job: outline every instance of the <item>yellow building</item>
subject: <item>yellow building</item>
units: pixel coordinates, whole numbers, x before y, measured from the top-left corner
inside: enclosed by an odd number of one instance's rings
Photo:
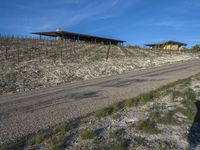
[[[156,44],[145,44],[145,46],[147,46],[151,48],[152,49],[159,49],[170,50],[177,51],[183,49],[186,45],[187,47],[187,44],[179,42],[173,41],[169,41],[167,42]]]

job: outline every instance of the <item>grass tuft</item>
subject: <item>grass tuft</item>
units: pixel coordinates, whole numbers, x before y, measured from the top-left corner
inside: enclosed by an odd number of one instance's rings
[[[157,134],[161,131],[158,130],[156,122],[149,119],[145,120],[140,122],[139,123],[136,127],[136,129],[144,133],[149,134]]]
[[[110,131],[109,134],[109,138],[114,139],[121,139],[122,135],[123,135],[123,131],[121,130],[118,130],[114,131]]]
[[[175,90],[172,92],[172,99],[173,101],[177,98],[181,96],[183,94],[179,91]]]
[[[67,122],[61,124],[57,126],[56,126],[54,130],[58,133],[64,134],[70,130],[70,124]]]
[[[98,118],[102,118],[112,114],[113,112],[113,108],[111,107],[107,107],[102,109],[101,109],[97,111],[96,110],[95,116]]]
[[[163,114],[159,111],[158,110],[150,113],[150,118],[155,121],[155,122],[159,124],[170,125],[176,125],[177,123],[175,117],[174,119],[174,115],[180,110],[174,109],[176,110],[171,110],[164,114]]]
[[[93,132],[91,129],[84,129],[86,130],[82,131],[80,135],[83,140],[89,139],[93,139],[95,136],[94,130]]]

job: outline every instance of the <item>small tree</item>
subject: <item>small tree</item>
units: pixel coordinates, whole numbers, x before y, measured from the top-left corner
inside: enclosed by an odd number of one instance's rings
[[[192,47],[191,50],[195,52],[200,52],[200,45],[196,45]]]

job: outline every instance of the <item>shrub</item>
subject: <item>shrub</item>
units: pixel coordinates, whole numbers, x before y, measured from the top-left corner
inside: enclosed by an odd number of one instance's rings
[[[94,130],[93,132],[91,129],[84,129],[86,130],[82,131],[81,135],[80,135],[83,140],[89,139],[93,139],[95,136]]]
[[[196,45],[192,47],[191,50],[193,52],[200,52],[200,45]]]

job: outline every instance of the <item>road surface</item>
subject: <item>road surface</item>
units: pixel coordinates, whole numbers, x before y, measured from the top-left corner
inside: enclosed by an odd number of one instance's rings
[[[77,82],[72,84],[68,84],[27,92],[0,96],[0,143],[10,142],[27,135],[27,134],[35,132],[41,129],[47,128],[70,119],[84,116],[98,109],[106,106],[114,102],[119,101],[136,96],[143,92],[146,92],[177,80],[189,77],[200,72],[200,60],[191,60],[193,61],[182,62],[144,70],[136,71],[125,74],[97,79]]]

